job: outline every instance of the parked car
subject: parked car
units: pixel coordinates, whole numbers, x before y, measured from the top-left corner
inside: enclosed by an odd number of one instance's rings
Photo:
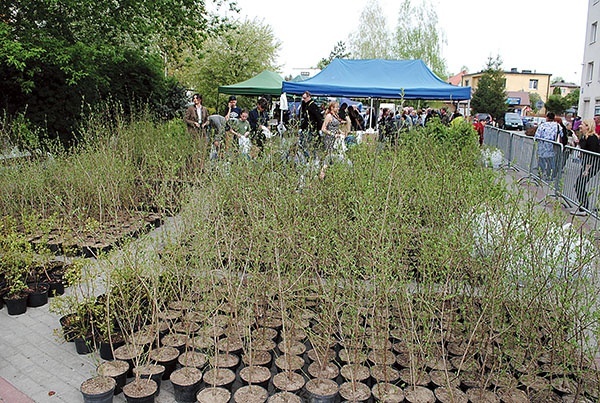
[[[504,116],[504,121],[502,125],[503,130],[504,129],[511,130],[523,130],[524,125],[522,120],[519,114],[514,112],[507,112]]]
[[[488,113],[477,113],[475,116],[475,118],[479,121],[485,121],[487,125],[488,124],[493,122],[492,116]]]
[[[521,118],[523,123],[523,127],[525,131],[526,130],[533,127],[537,127],[537,123],[532,117],[528,117],[526,116]]]

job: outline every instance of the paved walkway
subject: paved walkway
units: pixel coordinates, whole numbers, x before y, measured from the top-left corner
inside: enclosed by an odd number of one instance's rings
[[[12,403],[81,402],[82,398],[79,387],[84,380],[94,375],[96,366],[102,361],[98,354],[78,355],[75,349],[74,343],[67,343],[54,333],[59,327],[59,316],[49,312],[49,305],[37,308],[29,308],[25,314],[17,316],[9,316],[6,309],[0,310],[0,402]],[[162,383],[160,395],[156,400],[157,403],[168,403],[175,402],[171,383],[166,381]],[[549,193],[547,189],[529,184],[522,184],[517,186],[530,188],[532,197],[543,201]],[[167,233],[177,227],[177,223],[172,219],[151,234],[156,239],[163,233]],[[589,230],[595,228],[595,220],[591,218],[574,217],[572,223],[582,225]],[[516,184],[521,175],[517,172],[508,172],[508,179]],[[114,398],[114,402],[126,402],[122,393]],[[568,210],[563,210],[568,214]],[[568,219],[573,219],[568,215]]]
[[[8,316],[6,308],[0,310],[0,403],[63,402],[74,403],[83,401],[79,388],[83,381],[96,375],[96,366],[103,361],[97,352],[86,355],[79,355],[76,351],[74,343],[66,341],[55,331],[60,328],[58,315],[49,312],[49,304],[36,308],[28,308],[26,313],[18,316]],[[169,219],[151,234],[142,238],[139,242],[158,243],[163,234],[176,231],[177,223],[176,219]],[[161,391],[155,402],[160,403],[175,403],[171,382],[161,382]],[[127,402],[122,393],[114,397],[114,402]]]

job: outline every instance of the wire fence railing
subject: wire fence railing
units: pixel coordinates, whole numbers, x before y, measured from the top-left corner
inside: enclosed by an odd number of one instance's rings
[[[578,215],[590,215],[598,220],[598,210],[600,203],[600,154],[561,144],[557,142],[534,138],[521,133],[504,130],[491,126],[486,126],[484,133],[484,145],[498,149],[502,154],[502,161],[501,166],[519,171],[526,174],[520,181],[528,180],[540,185],[546,185],[550,191],[549,196],[557,198],[567,207],[573,208]]]

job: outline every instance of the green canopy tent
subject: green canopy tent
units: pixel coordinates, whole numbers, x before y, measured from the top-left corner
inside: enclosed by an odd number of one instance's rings
[[[266,94],[274,96],[279,96],[281,93],[283,78],[277,73],[266,70],[247,80],[235,84],[224,86],[218,86],[218,92],[220,93],[234,95],[264,95]]]

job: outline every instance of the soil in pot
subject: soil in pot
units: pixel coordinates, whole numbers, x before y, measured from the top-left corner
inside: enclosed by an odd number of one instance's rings
[[[239,356],[242,353],[243,345],[241,338],[237,337],[226,337],[217,341],[217,348],[221,353],[237,355]]]
[[[283,354],[276,358],[275,364],[280,371],[300,371],[305,363],[304,358],[295,355]]]
[[[197,368],[189,367],[184,367],[175,371],[171,374],[170,379],[174,389],[174,396],[176,401],[181,403],[185,402],[189,402],[191,403],[196,402],[196,396],[202,384],[202,371]]]
[[[186,344],[187,344],[189,340],[189,336],[182,334],[175,333],[171,333],[164,336],[161,341],[161,345],[164,346],[173,347],[178,349],[180,353],[184,353],[186,348]]]
[[[264,387],[256,385],[249,385],[238,388],[234,395],[234,401],[237,403],[265,403],[269,395],[267,391]]]
[[[408,368],[403,369],[399,372],[391,368],[405,384],[410,385],[424,386],[428,385],[431,381],[430,375],[424,370],[416,369],[412,370]],[[390,372],[388,368],[384,366],[376,366],[370,369],[374,379],[380,380],[393,383],[397,378],[394,380],[389,377],[397,376],[394,373]],[[381,378],[386,377],[386,380]]]
[[[267,403],[302,403],[302,399],[298,396],[292,393],[288,392],[278,392],[270,397],[267,401]]]
[[[429,389],[423,386],[408,386],[404,391],[406,401],[413,403],[436,403],[436,398],[433,392]],[[478,402],[480,401],[474,400]]]
[[[162,379],[165,380],[169,379],[171,374],[176,368],[177,360],[179,356],[179,350],[173,347],[161,347],[150,351],[148,356],[151,362],[165,366],[165,371],[163,374]]]
[[[500,399],[498,397],[495,392],[481,388],[471,388],[466,391],[468,397],[471,402],[490,403],[500,403]],[[548,402],[548,400],[539,400],[542,401]]]
[[[334,403],[338,395],[339,388],[337,383],[330,379],[317,379],[319,378],[309,380],[304,387],[306,392],[307,396],[311,402],[328,403]]]
[[[85,403],[109,403],[113,401],[114,390],[116,386],[116,382],[113,378],[104,376],[98,376],[86,380],[81,384],[80,389]]]
[[[205,366],[208,360],[206,354],[195,351],[188,351],[179,355],[178,360],[179,364],[183,367],[194,367],[202,370]]]
[[[48,299],[49,285],[46,283],[39,283],[39,284],[31,286],[28,293],[27,306],[30,307],[40,307],[48,303]]]
[[[460,385],[460,380],[456,374],[451,371],[434,370],[429,372],[430,379],[435,386],[441,387],[445,387],[458,388]]]
[[[340,350],[339,354],[339,358],[341,363],[356,364],[364,364],[367,360],[367,353],[359,349],[355,348],[351,349],[352,348],[345,348]]]
[[[27,293],[22,293],[16,296],[4,296],[4,302],[6,306],[8,315],[14,316],[19,315],[25,313],[27,309],[27,305],[28,295]]]
[[[213,368],[204,373],[204,380],[207,385],[214,387],[221,387],[225,388],[231,392],[231,387],[236,377],[235,373],[229,369],[223,368]]]
[[[392,365],[396,363],[396,358],[395,354],[391,351],[382,349],[383,350],[372,350],[368,355],[368,360],[374,365]]]
[[[469,399],[465,393],[459,389],[455,387],[439,387],[434,390],[435,396],[440,403],[468,403]]]
[[[339,374],[339,368],[334,363],[330,362],[321,362],[323,363],[316,362],[312,362],[308,367],[308,372],[310,376],[314,378],[331,379],[335,379]]]
[[[134,365],[134,360],[141,355],[143,348],[139,346],[131,344],[126,344],[114,350],[114,359],[120,360],[128,362],[130,368],[128,372],[127,377],[133,377],[133,372],[132,372]]]
[[[160,392],[162,376],[165,370],[164,366],[156,364],[148,364],[140,366],[133,369],[133,374],[141,379],[150,379],[154,381],[157,385],[157,390],[154,396],[159,396]]]
[[[502,402],[511,403],[529,403],[530,399],[525,392],[519,389],[513,388],[504,388],[502,389],[498,389],[497,393],[500,398]],[[573,400],[573,402],[580,401],[578,400]],[[564,397],[563,395],[563,401],[566,401]],[[584,399],[582,403],[586,402]]]
[[[296,372],[285,371],[287,372],[281,372],[273,376],[273,384],[276,389],[280,391],[287,392],[295,392],[301,390],[304,385],[306,381],[302,375]]]
[[[136,379],[123,387],[123,392],[126,398],[128,403],[153,403],[155,400],[155,395],[158,388],[157,383],[150,379]]]
[[[307,351],[306,355],[311,362],[328,362],[332,361],[336,358],[337,354],[334,349],[327,349],[322,351],[315,349],[311,349]]]
[[[370,372],[368,367],[364,365],[360,364],[345,364],[340,370],[340,375],[347,381],[356,381],[360,382],[369,383],[370,379]]]
[[[345,382],[340,385],[339,392],[340,396],[348,401],[359,403],[368,401],[371,396],[371,391],[369,387],[365,384],[361,382]]]
[[[271,373],[269,369],[265,367],[257,366],[248,366],[240,369],[240,378],[244,385],[257,385],[262,387],[266,389],[268,386],[271,377]]]
[[[372,394],[375,400],[379,402],[396,403],[403,402],[405,397],[404,391],[399,387],[393,384],[389,383],[379,383],[374,385],[372,389]]]
[[[235,372],[236,372],[238,368],[241,361],[238,356],[231,354],[217,354],[209,358],[210,363],[213,367],[226,368],[230,369]]]
[[[124,361],[117,360],[113,361],[108,361],[103,363],[99,365],[97,369],[97,373],[102,376],[114,378],[116,382],[114,393],[116,395],[122,392],[122,388],[125,386],[127,378],[127,373],[129,370],[129,364]]]
[[[272,356],[269,351],[257,350],[253,350],[241,356],[241,358],[244,365],[258,365],[270,368],[272,363]]]
[[[274,340],[277,338],[278,334],[277,330],[267,327],[259,327],[255,329],[253,329],[251,334],[253,340],[266,339]]]
[[[196,397],[198,403],[229,403],[231,396],[231,392],[223,388],[215,387],[210,387],[199,391]]]
[[[287,354],[300,355],[304,354],[306,350],[305,344],[301,342],[293,340],[284,340],[277,345],[278,349],[281,353]]]

